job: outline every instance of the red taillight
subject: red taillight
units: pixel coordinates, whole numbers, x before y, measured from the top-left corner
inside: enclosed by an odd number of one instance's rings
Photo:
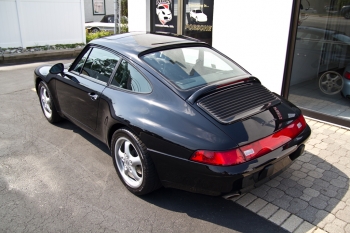
[[[300,116],[285,128],[269,136],[262,139],[241,147],[227,151],[213,151],[199,150],[194,153],[190,159],[194,161],[207,164],[224,166],[235,165],[257,158],[266,154],[280,147],[288,142],[297,136],[301,131],[305,129],[306,123],[304,118],[301,114]]]
[[[350,73],[346,71],[344,75],[345,78],[349,80],[350,80]]]
[[[232,149],[234,150],[226,151],[213,151],[199,150],[194,153],[191,158],[192,161],[209,164],[216,165],[221,165],[225,166],[238,164],[242,163],[246,161],[243,155],[239,149]]]

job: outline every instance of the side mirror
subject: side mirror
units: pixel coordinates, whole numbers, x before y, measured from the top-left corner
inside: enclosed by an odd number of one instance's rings
[[[63,77],[64,65],[62,63],[58,63],[56,64],[50,68],[49,72],[52,74],[61,74]]]

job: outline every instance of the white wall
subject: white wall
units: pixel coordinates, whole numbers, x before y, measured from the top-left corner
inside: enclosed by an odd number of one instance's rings
[[[272,91],[280,94],[282,85],[287,48],[293,0],[267,0],[263,1],[259,0],[241,1],[226,1],[214,0],[213,37],[213,46],[230,57],[246,69],[253,75],[260,79],[263,85]]]
[[[84,4],[83,0],[0,0],[0,23],[1,27],[0,40],[0,47],[6,48],[9,47],[26,47],[42,45],[67,44],[76,43],[85,43],[84,14]]]
[[[1,30],[0,37],[0,47],[18,47],[21,43],[20,31],[17,14],[13,14],[13,12],[17,12],[16,3],[14,0],[12,1],[5,1],[1,0],[0,3],[0,26]]]
[[[85,22],[90,22],[95,21],[93,22],[100,21],[103,17],[105,15],[93,15],[93,9],[92,0],[84,0],[85,16]],[[106,15],[110,14],[114,14],[114,0],[105,0],[105,5]]]
[[[138,31],[150,31],[150,0],[128,0],[128,22],[129,32]]]

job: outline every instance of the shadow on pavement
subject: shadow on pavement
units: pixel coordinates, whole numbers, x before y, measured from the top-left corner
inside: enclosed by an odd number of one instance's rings
[[[193,218],[199,219],[234,230],[241,232],[288,232],[283,229],[233,202],[224,199],[220,197],[215,197],[192,193],[174,189],[166,189],[165,188],[146,196],[140,198],[162,208],[177,212],[184,213]]]
[[[315,225],[322,227],[327,224],[326,219],[329,214],[335,215],[339,208],[344,208],[344,202],[341,201],[343,197],[349,190],[349,177],[336,167],[325,160],[316,155],[307,152],[296,160],[294,164],[279,176],[265,184],[251,191],[252,194],[289,212]],[[225,200],[219,197],[214,197],[190,193],[173,189],[165,189],[163,188],[153,193],[141,198],[146,201],[162,208],[177,212],[186,213],[188,216],[206,221],[231,229],[243,232],[273,232],[282,231],[282,229],[259,216],[233,202]],[[109,155],[110,153],[108,147],[92,136],[68,121],[64,121],[56,126],[74,131],[79,134],[102,151]],[[348,213],[342,214],[338,213],[336,217],[344,221]]]

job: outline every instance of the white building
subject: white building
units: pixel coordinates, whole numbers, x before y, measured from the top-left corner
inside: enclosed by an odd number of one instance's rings
[[[342,97],[340,93],[346,93],[350,86],[350,81],[341,78],[345,68],[350,62],[350,20],[346,19],[340,14],[341,4],[333,0],[266,0],[234,1],[212,0],[128,0],[129,31],[165,31],[194,37],[209,43],[214,47],[230,57],[256,77],[260,79],[264,86],[290,100],[303,110],[305,115],[317,118],[350,127],[350,100]],[[168,10],[161,14],[157,14],[164,5],[172,13],[171,17],[167,18]],[[200,20],[195,15],[202,14],[207,15]],[[194,10],[198,10],[197,14]]]
[[[24,47],[62,44],[85,43],[85,33],[84,24],[85,20],[84,11],[84,0],[72,0],[68,1],[62,0],[42,0],[38,1],[34,0],[0,0],[0,27],[2,32],[0,34],[0,47],[6,48],[11,47]]]

